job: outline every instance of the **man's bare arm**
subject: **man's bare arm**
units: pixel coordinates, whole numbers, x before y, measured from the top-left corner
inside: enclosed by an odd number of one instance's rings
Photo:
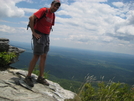
[[[31,30],[33,35],[38,39],[42,36],[41,35],[36,33],[34,29],[34,25],[35,21],[34,23],[35,19],[36,19],[38,18],[34,15],[33,15],[29,17]]]

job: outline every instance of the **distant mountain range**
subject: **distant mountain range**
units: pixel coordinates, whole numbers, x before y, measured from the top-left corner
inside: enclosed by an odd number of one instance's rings
[[[104,76],[104,80],[107,81],[111,79],[114,81],[118,82],[118,81],[127,83],[132,85],[133,83],[134,85],[134,55],[122,54],[107,52],[102,52],[86,50],[82,50],[57,47],[51,47],[50,51],[47,58],[46,65],[46,72],[58,78],[73,80],[80,81],[84,81],[85,76],[88,75],[94,75],[97,79],[98,80],[102,80],[100,79],[103,75]],[[11,45],[21,48],[25,49],[26,51],[20,55],[19,60],[18,62],[12,65],[13,66],[17,68],[28,68],[28,66],[33,54],[32,55],[31,44],[14,42],[11,42]]]

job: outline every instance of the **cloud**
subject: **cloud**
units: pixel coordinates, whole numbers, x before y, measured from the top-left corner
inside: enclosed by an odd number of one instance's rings
[[[0,18],[11,17],[23,17],[25,15],[25,11],[29,13],[29,12],[32,13],[35,11],[38,11],[35,9],[21,8],[17,7],[16,4],[22,2],[33,3],[33,1],[31,0],[0,0],[0,5],[1,3],[0,10]]]
[[[5,25],[0,25],[0,34],[1,38],[9,38],[11,42],[12,41],[25,42],[30,42],[32,37],[31,32],[30,30],[26,30],[26,28],[22,27],[13,27]]]
[[[15,5],[18,1],[19,2],[23,0],[0,0],[0,5],[1,3],[0,10],[0,18],[9,17],[20,17],[24,16],[24,11],[20,8],[19,8]]]
[[[93,2],[93,0],[77,0],[69,5],[65,4],[62,5],[61,10],[56,13],[58,15],[57,22],[61,23],[63,25],[62,28],[65,29],[69,28],[68,29],[67,33],[66,30],[64,34],[66,33],[68,36],[70,40],[78,42],[87,43],[91,43],[91,41],[101,42],[105,42],[107,43],[112,42],[116,39],[120,40],[129,41],[134,40],[134,33],[133,35],[134,30],[133,25],[132,27],[134,21],[133,18],[134,14],[133,13],[134,9],[133,11],[132,9],[130,13],[130,6],[128,3],[118,2],[113,2],[112,4],[117,7],[118,8],[116,8],[105,3],[99,3],[102,2],[106,2],[106,0],[97,0]],[[60,26],[60,24],[57,25]]]
[[[119,2],[109,2],[109,0],[61,0],[62,4],[60,8],[56,13],[56,22],[54,27],[53,28],[54,30],[50,35],[52,45],[65,46],[67,47],[80,48],[98,50],[110,51],[117,52],[126,52],[134,54],[133,52],[134,48],[134,8],[134,3],[132,2],[125,2],[127,3]],[[31,3],[31,7],[34,7],[34,4],[38,4],[39,6],[42,2],[46,2],[45,0],[39,1],[39,4],[37,1],[33,3],[31,0],[1,0],[0,3],[3,4],[0,8],[0,14],[1,12],[0,18],[3,17],[21,17],[25,15],[24,20],[20,19],[15,22],[16,23],[21,22],[15,26],[19,26],[14,28],[15,24],[12,27],[12,23],[7,22],[11,20],[4,21],[6,20],[0,20],[3,25],[0,25],[0,34],[8,38],[10,35],[10,39],[14,40],[23,41],[29,41],[31,37],[31,32],[30,30],[26,31],[26,25],[28,21],[28,16],[30,16],[29,13],[33,13],[37,11],[37,9],[26,8],[26,5],[22,8],[17,7],[15,3],[19,3],[23,1],[26,2]],[[20,37],[21,34],[21,40],[16,38],[16,37]],[[18,27],[22,25],[24,27]],[[46,0],[48,1],[46,4],[50,1]],[[5,9],[1,9],[1,8],[1,7]],[[24,26],[25,23],[25,28]]]
[[[117,7],[119,7],[119,8],[124,6],[124,3],[122,2],[113,2],[112,4]]]
[[[88,3],[91,2],[89,3],[94,2],[107,2],[109,0],[74,0],[75,2],[79,1],[77,2],[86,2]]]
[[[5,25],[0,25],[0,31],[3,32],[11,33],[15,33],[15,28]]]
[[[134,10],[130,10],[127,14],[127,20],[128,24],[133,25],[134,27]]]
[[[13,27],[5,25],[0,25],[0,32],[3,33],[8,33],[12,35],[18,33],[16,34],[20,33],[19,34],[27,33],[27,32],[26,28],[22,27]]]
[[[26,8],[21,8],[24,12],[29,13],[34,13],[39,9],[34,9]]]

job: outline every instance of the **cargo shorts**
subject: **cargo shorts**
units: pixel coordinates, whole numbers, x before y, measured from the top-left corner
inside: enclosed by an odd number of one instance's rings
[[[49,34],[45,34],[38,32],[40,31],[35,31],[37,34],[41,34],[42,35],[41,38],[37,39],[37,38],[33,36],[33,54],[36,55],[41,55],[45,53],[46,55],[48,53],[49,49],[50,39],[49,38]]]

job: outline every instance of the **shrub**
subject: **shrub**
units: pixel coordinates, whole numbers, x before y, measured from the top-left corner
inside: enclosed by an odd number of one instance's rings
[[[114,82],[110,80],[107,82],[105,82],[103,81],[104,77],[105,76],[101,77],[102,81],[96,81],[96,77],[87,75],[85,78],[86,81],[82,85],[79,90],[78,94],[76,95],[74,99],[69,99],[64,101],[134,101],[134,86],[133,84],[132,89],[128,84],[117,82],[119,83]]]
[[[110,82],[106,83],[104,82],[100,82],[99,84],[98,82],[98,87],[96,88],[92,87],[91,83],[87,83],[85,84],[83,89],[80,95],[81,96],[81,100],[84,101],[134,101],[133,97],[133,93],[134,94],[132,90],[130,90],[127,84],[120,83]]]
[[[0,67],[4,67],[11,63],[11,62],[16,56],[17,55],[13,52],[0,52]]]

